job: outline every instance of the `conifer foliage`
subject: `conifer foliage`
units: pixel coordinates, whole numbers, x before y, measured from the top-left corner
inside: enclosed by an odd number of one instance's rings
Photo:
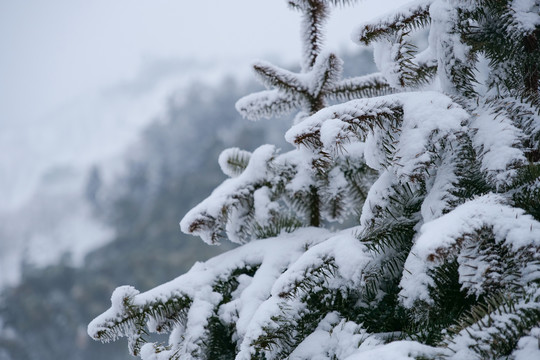
[[[285,138],[296,148],[283,154],[269,144],[250,152],[234,148],[223,151],[218,163],[229,178],[181,220],[181,229],[214,244],[225,238],[243,245],[238,248],[194,267],[188,273],[143,294],[129,286],[117,288],[112,297],[112,307],[89,324],[89,336],[104,342],[127,336],[131,353],[145,359],[449,359],[540,359],[540,2],[536,0],[416,0],[389,15],[359,26],[352,36],[360,45],[373,45],[379,74],[341,80],[341,59],[323,52],[323,25],[332,7],[355,5],[355,1],[290,0],[288,5],[302,13],[304,47],[301,73],[294,73],[260,61],[253,68],[268,90],[241,98],[236,107],[248,119],[277,116],[296,109],[300,111]],[[147,342],[147,334],[153,332],[170,334],[167,344]],[[422,29],[429,33],[427,48],[415,47],[415,34]],[[355,226],[339,229],[342,222],[357,219]]]

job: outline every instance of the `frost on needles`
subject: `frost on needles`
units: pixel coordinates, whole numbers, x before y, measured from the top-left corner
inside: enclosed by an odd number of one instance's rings
[[[372,46],[379,73],[342,80],[340,57],[324,52],[324,23],[334,6],[356,6],[356,1],[290,0],[288,5],[302,14],[303,53],[300,74],[261,61],[254,65],[255,73],[268,90],[245,96],[236,107],[245,118],[256,120],[299,111],[285,138],[295,149],[283,153],[270,144],[249,152],[233,147],[222,152],[218,163],[229,178],[181,220],[182,231],[196,235],[213,245],[226,238],[242,246],[193,267],[188,273],[144,293],[126,285],[114,291],[111,308],[91,322],[87,330],[92,338],[106,342],[127,336],[130,352],[144,359],[507,359],[540,359],[540,40],[540,2],[536,0],[455,0],[415,1],[370,23],[358,24],[352,38],[359,44]],[[148,342],[149,332],[170,334],[166,344]],[[428,33],[427,48],[416,48],[415,36]]]

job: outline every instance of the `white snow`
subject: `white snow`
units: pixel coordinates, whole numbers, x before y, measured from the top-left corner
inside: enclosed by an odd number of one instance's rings
[[[213,221],[223,215],[223,211],[235,211],[231,216],[242,216],[242,209],[233,207],[239,201],[234,196],[240,192],[254,186],[256,183],[261,182],[270,177],[269,164],[275,156],[276,150],[274,146],[270,145],[263,145],[256,149],[251,156],[247,167],[239,176],[225,181],[218,187],[213,192],[209,197],[191,210],[184,216],[180,223],[181,230],[186,233],[194,234],[199,236],[206,242],[210,244],[216,243],[212,237],[213,229],[205,224],[203,228],[199,227],[196,231],[189,230],[191,226],[200,222]],[[242,240],[238,239],[233,228],[228,233],[230,241],[241,242]],[[233,220],[228,223],[237,224]]]
[[[294,144],[296,139],[306,135],[320,133],[321,143],[330,151],[335,151],[336,144],[353,140],[366,141],[365,156],[367,164],[378,171],[388,165],[388,156],[394,159],[393,171],[400,180],[405,181],[416,178],[425,178],[429,165],[436,157],[442,143],[453,140],[456,133],[464,130],[463,124],[469,117],[468,113],[448,97],[436,92],[426,91],[421,93],[413,92],[386,96],[375,98],[354,100],[325,108],[290,129],[285,135],[288,142]],[[392,122],[384,118],[384,116],[396,117],[395,111],[399,106],[404,110],[400,131],[392,130],[395,126]],[[396,150],[388,155],[383,144],[393,144]],[[346,121],[358,124],[360,129],[353,132],[351,126]],[[388,137],[387,132],[393,133],[394,138]]]
[[[401,71],[399,65],[396,61],[400,54],[400,44],[389,41],[379,41],[373,44],[373,48],[374,60],[379,70],[388,82],[393,88],[401,89],[400,79]]]
[[[328,360],[333,358],[344,359],[355,351],[359,345],[362,346],[367,339],[368,343],[378,342],[372,338],[368,339],[369,335],[366,331],[352,321],[346,321],[340,318],[339,314],[335,312],[331,312],[320,322],[315,331],[304,339],[288,357],[292,360]]]
[[[521,338],[518,343],[517,348],[512,354],[516,360],[523,360],[540,359],[540,348],[539,344],[540,340],[540,327],[535,327],[530,331],[529,335]]]
[[[88,326],[88,334],[93,337],[116,321],[125,317],[128,313],[124,303],[125,297],[129,299],[128,304],[139,307],[177,297],[188,296],[196,307],[189,310],[188,319],[184,335],[196,340],[200,336],[208,317],[222,297],[211,288],[218,279],[224,279],[236,269],[259,266],[253,278],[242,277],[242,285],[235,293],[234,302],[219,310],[220,318],[233,320],[238,338],[250,337],[256,334],[252,332],[253,327],[259,328],[261,319],[267,318],[267,312],[270,304],[263,306],[263,302],[267,302],[276,279],[281,276],[281,269],[287,268],[301,256],[305,250],[327,239],[331,235],[327,230],[314,228],[304,228],[290,234],[284,234],[279,237],[252,242],[211,259],[205,263],[196,263],[189,272],[171,281],[144,293],[140,293],[131,287],[120,287],[113,295],[111,308],[95,319]],[[246,347],[249,342],[244,341]],[[149,351],[148,346],[144,351]]]
[[[518,31],[528,34],[534,31],[536,27],[540,25],[540,3],[536,0],[512,0],[510,7],[514,10],[511,13],[515,21],[514,25]]]
[[[232,178],[237,177],[240,173],[237,168],[233,167],[229,164],[229,159],[237,157],[243,161],[248,162],[251,155],[251,153],[247,151],[235,147],[233,148],[229,148],[222,151],[218,158],[218,162],[221,169],[224,174]]]
[[[442,354],[440,350],[414,341],[407,341],[403,340],[401,341],[394,341],[387,344],[375,346],[371,346],[367,349],[363,351],[359,351],[348,357],[344,360],[370,360],[374,359],[381,360],[414,360],[421,356],[428,357]],[[359,350],[363,350],[361,346]]]
[[[280,92],[276,89],[273,89],[250,94],[238,100],[236,104],[237,111],[244,117],[253,121],[263,118],[279,117],[279,116],[290,112],[301,104],[300,100],[287,94]]]
[[[495,185],[500,188],[510,184],[517,173],[516,168],[527,162],[523,150],[519,148],[523,135],[522,131],[512,124],[512,120],[500,115],[496,116],[488,109],[483,109],[477,116],[473,117],[470,126],[475,132],[472,138],[474,147],[481,158],[482,170],[486,172]]]
[[[271,212],[275,212],[279,211],[279,203],[270,200],[271,193],[269,188],[265,186],[261,187],[263,188],[257,189],[254,193],[254,201],[255,217],[255,221],[262,226],[267,225]]]
[[[427,193],[421,206],[421,213],[424,222],[428,222],[441,216],[445,210],[450,209],[450,203],[457,198],[451,192],[458,180],[455,171],[455,165],[458,160],[457,158],[459,155],[453,153],[452,149],[457,149],[459,145],[455,144],[450,140],[447,147],[441,155],[441,160],[436,169],[436,174],[427,180],[426,188]]]
[[[495,242],[507,246],[515,252],[528,248],[536,249],[540,248],[540,223],[520,209],[505,205],[505,200],[500,195],[488,194],[469,201],[459,206],[449,213],[442,216],[423,225],[407,259],[405,265],[405,270],[400,285],[402,289],[400,293],[404,306],[413,307],[416,299],[431,302],[428,288],[433,285],[433,281],[428,274],[428,271],[446,259],[452,259],[452,255],[456,253],[464,236],[480,231],[484,227],[490,228],[493,232]]]

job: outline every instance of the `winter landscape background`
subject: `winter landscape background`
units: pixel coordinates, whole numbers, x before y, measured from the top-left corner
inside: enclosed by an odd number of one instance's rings
[[[241,119],[234,108],[235,101],[259,86],[250,82],[249,63],[256,58],[269,58],[293,68],[298,59],[298,17],[281,1],[202,1],[186,3],[181,1],[78,1],[58,0],[45,2],[34,0],[23,2],[0,1],[0,79],[0,278],[0,359],[59,359],[130,358],[122,342],[105,347],[94,343],[86,336],[86,323],[106,308],[112,289],[125,283],[145,290],[186,271],[194,261],[205,259],[222,250],[180,233],[177,221],[194,205],[207,195],[223,178],[216,161],[219,154],[225,147],[236,146],[250,150],[265,142],[288,146],[281,137],[289,124],[251,123]],[[370,53],[344,42],[355,24],[383,10],[373,0],[356,9],[338,10],[329,25],[328,46],[345,58],[346,70],[356,75],[373,71]],[[385,3],[389,8],[399,1]]]

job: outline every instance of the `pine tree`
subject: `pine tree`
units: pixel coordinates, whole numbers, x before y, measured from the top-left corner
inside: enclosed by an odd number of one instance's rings
[[[353,36],[358,44],[373,45],[379,73],[370,76],[341,80],[339,57],[322,52],[322,28],[332,6],[352,5],[354,1],[290,0],[291,7],[302,12],[304,49],[300,75],[261,62],[253,69],[270,89],[241,99],[236,107],[246,118],[255,119],[301,110],[285,137],[296,149],[281,154],[272,145],[263,145],[252,153],[235,148],[225,150],[218,159],[224,173],[230,177],[181,221],[182,230],[213,244],[224,238],[242,244],[239,248],[194,266],[188,273],[143,294],[128,285],[113,292],[111,308],[89,324],[89,335],[104,342],[126,335],[131,353],[146,359],[441,359],[531,359],[540,357],[540,141],[540,3],[536,0],[455,0],[415,1],[389,15],[360,26]],[[145,338],[149,332],[170,333],[168,344],[149,343]],[[413,36],[425,28],[429,33],[428,47],[418,50]],[[337,224],[360,215],[357,225],[342,229]]]

